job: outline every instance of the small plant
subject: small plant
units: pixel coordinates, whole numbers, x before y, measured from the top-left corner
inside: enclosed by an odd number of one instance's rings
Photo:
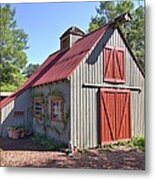
[[[57,97],[62,97],[62,93],[60,91],[56,90],[52,91],[51,95]]]
[[[69,119],[70,114],[69,109],[68,111],[64,113],[63,121],[64,125],[63,131],[64,130],[65,131],[67,127]]]
[[[31,95],[32,99],[38,98],[43,99],[44,98],[44,94],[43,93],[39,93],[35,94],[33,91]]]
[[[144,150],[145,146],[145,140],[143,136],[135,136],[129,141],[119,141],[114,145],[117,146],[127,146],[132,148],[141,149],[139,150]]]
[[[8,129],[6,130],[15,130],[16,128],[16,126],[11,126],[6,128]]]
[[[8,132],[8,136],[13,139],[23,138],[25,135],[25,131],[23,126],[19,125],[20,126],[11,126],[7,128]]]
[[[11,126],[7,128],[8,130],[8,137],[12,139],[18,139],[20,134],[20,130],[16,127],[18,126]]]
[[[114,148],[114,147],[121,146],[125,146],[137,149],[144,151],[145,149],[145,138],[142,136],[134,136],[131,140],[127,141],[121,140],[117,142],[114,144],[108,144],[102,145],[98,145],[98,149],[99,148],[106,150],[110,150]]]
[[[38,144],[42,145],[45,149],[55,151],[61,150],[63,148],[67,148],[67,144],[63,143],[59,143],[54,139],[49,139],[44,136],[45,135],[35,134],[32,138],[33,141]]]
[[[15,127],[17,128],[16,129],[18,130],[22,130],[23,132],[24,128],[24,127],[20,125]]]
[[[16,126],[11,126],[7,128],[8,130],[12,129],[13,130],[24,130],[24,127],[20,125]]]
[[[130,141],[119,141],[115,144],[113,145],[120,146],[124,146],[128,145]]]
[[[111,151],[112,147],[113,149],[113,144],[107,144],[100,146],[105,150]]]
[[[130,147],[134,147],[140,149],[140,150],[144,150],[145,146],[145,138],[142,136],[134,136],[129,143],[129,144]]]

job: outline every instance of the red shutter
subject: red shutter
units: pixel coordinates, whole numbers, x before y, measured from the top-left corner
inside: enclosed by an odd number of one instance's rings
[[[124,60],[125,62],[124,55],[124,51],[119,49],[111,48],[106,48],[108,47],[104,48],[104,61],[103,65],[104,69],[104,81],[109,82],[120,83],[124,83],[125,81],[125,69]]]
[[[112,81],[113,79],[113,71],[114,67],[112,66],[114,66],[113,59],[113,49],[107,48],[105,48],[104,51],[104,66],[103,64],[104,68],[104,80],[107,81]]]
[[[130,109],[130,91],[125,90],[105,89],[101,89],[100,94],[100,104],[101,132],[101,143],[104,144],[121,139],[129,139],[131,138]]]
[[[125,70],[124,67],[125,69],[124,64],[124,51],[122,50],[115,50],[114,53],[115,54],[114,57],[114,77],[117,83],[118,82],[124,82],[125,78],[124,73]]]

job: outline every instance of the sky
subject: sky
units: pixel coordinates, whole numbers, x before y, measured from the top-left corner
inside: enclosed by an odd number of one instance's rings
[[[28,63],[40,64],[51,54],[60,48],[60,42],[59,38],[65,30],[66,30],[71,26],[78,26],[81,30],[87,31],[88,27],[91,17],[96,15],[96,8],[100,4],[96,1],[92,2],[61,2],[39,3],[12,3],[11,8],[16,8],[15,20],[16,18],[18,28],[22,28],[27,35],[28,33],[28,44],[29,48],[26,52],[28,59]]]
[[[93,17],[96,13],[95,9],[98,5],[98,2],[80,2],[68,3],[70,2],[64,3],[66,2],[60,3],[39,3],[11,4],[11,7],[16,9],[15,20],[16,18],[18,28],[22,28],[29,36],[28,43],[29,48],[26,52],[28,57],[28,63],[37,63],[41,64],[49,55],[59,49],[60,45],[59,38],[65,30],[66,30],[71,26],[77,26],[85,31],[88,29],[88,25],[92,15]]]

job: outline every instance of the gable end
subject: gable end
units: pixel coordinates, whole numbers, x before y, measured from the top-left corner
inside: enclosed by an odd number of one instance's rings
[[[136,58],[134,54],[129,45],[129,44],[125,38],[122,32],[118,26],[117,29],[120,35],[126,46],[132,57],[136,64],[143,76],[144,78],[145,76],[145,75],[144,71],[141,66],[137,59]]]

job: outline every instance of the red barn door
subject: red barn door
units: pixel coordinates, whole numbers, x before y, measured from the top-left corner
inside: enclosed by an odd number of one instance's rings
[[[101,125],[101,143],[104,144],[108,143],[122,139],[130,139],[131,137],[131,129],[130,110],[130,91],[123,90],[105,89],[101,89],[100,94],[100,115],[101,121],[100,119]]]

